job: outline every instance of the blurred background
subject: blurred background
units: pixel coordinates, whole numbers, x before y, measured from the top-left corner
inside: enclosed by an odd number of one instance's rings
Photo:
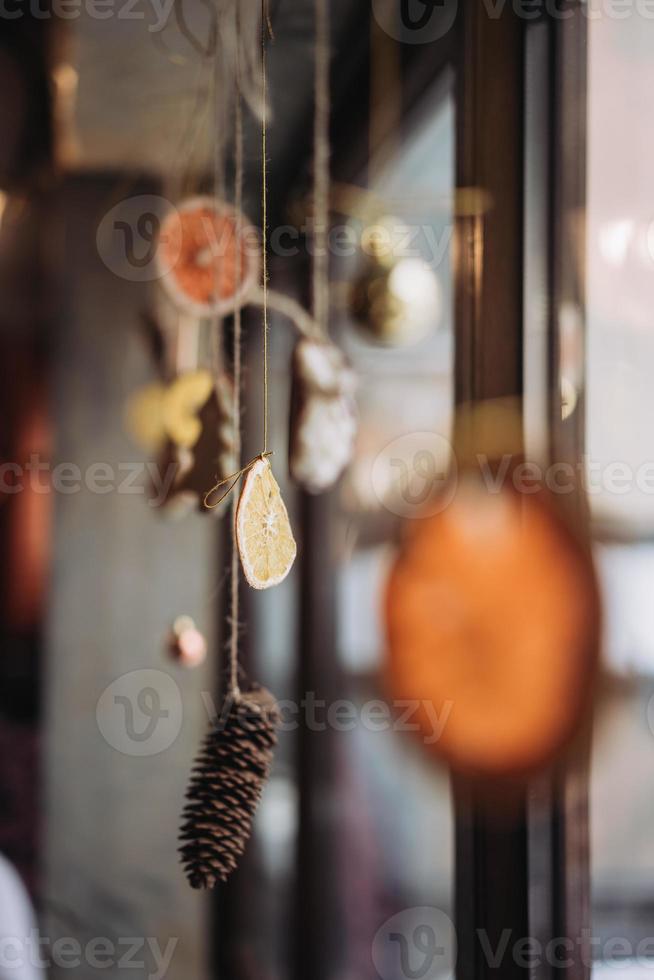
[[[592,962],[532,969],[531,977],[647,976],[654,963],[654,835],[650,821],[654,797],[654,462],[651,452],[654,274],[653,132],[654,20],[645,6],[563,3],[554,9],[489,11],[481,2],[331,0],[331,224],[345,245],[330,248],[330,332],[357,373],[358,430],[351,464],[328,494],[308,495],[287,478],[292,324],[270,304],[270,444],[299,547],[298,562],[283,585],[262,594],[242,589],[242,666],[281,700],[363,705],[384,700],[383,592],[407,508],[381,473],[379,459],[415,465],[417,440],[445,470],[455,406],[473,393],[465,378],[485,374],[485,395],[523,395],[525,439],[531,452],[574,461],[603,603],[602,665],[589,751],[575,771],[526,792],[522,836],[494,848],[478,836],[472,856],[465,842],[471,819],[446,770],[402,732],[303,724],[285,727],[242,868],[214,895],[189,890],[176,857],[178,822],[192,760],[220,695],[228,597],[229,518],[162,505],[152,460],[126,422],[130,398],[161,376],[161,343],[175,317],[155,272],[153,218],[195,193],[234,200],[233,110],[236,39],[224,26],[234,7],[219,0],[16,2],[0,10],[0,437],[2,448],[0,487],[0,853],[7,861],[7,900],[0,885],[0,939],[29,933],[28,893],[44,944],[23,972],[2,959],[0,977],[131,975],[179,980],[360,980],[450,976],[452,971],[409,972],[374,959],[375,935],[394,915],[434,907],[457,921],[460,979],[491,975],[466,954],[466,936],[492,905],[492,882],[504,881],[515,897],[497,902],[512,929],[512,905],[528,911],[530,935],[577,935],[569,929],[590,928]],[[310,0],[271,0],[269,42],[268,217],[271,290],[308,306],[311,258],[314,5]],[[244,459],[259,451],[261,401],[260,308],[245,308]],[[244,214],[260,227],[260,120],[249,88],[245,91]],[[241,41],[258,85],[259,5],[243,3]],[[473,315],[461,279],[480,227],[484,235]],[[208,655],[180,648],[174,625],[189,616]],[[511,361],[523,380],[514,392],[492,383]],[[192,364],[209,364],[212,354],[196,338]],[[479,848],[494,852],[482,882]],[[498,977],[527,976],[515,963]],[[471,889],[477,911],[464,922]]]

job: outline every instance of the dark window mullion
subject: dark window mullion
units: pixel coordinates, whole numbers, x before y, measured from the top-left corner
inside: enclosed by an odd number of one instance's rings
[[[457,68],[457,216],[455,241],[456,307],[455,383],[457,404],[501,397],[521,399],[523,387],[523,301],[524,47],[525,25],[508,5],[497,19],[490,17],[483,4],[465,3],[460,14]],[[525,788],[513,788],[511,804],[498,819],[494,805],[478,787],[455,778],[454,791],[456,814],[456,870],[455,893],[459,980],[474,980],[501,975],[504,980],[524,980],[530,972],[513,959],[512,943],[529,935],[528,888],[527,804]],[[500,949],[507,929],[511,938],[498,971],[484,951]],[[477,203],[489,205],[470,213],[470,195],[460,193],[471,188],[482,191]]]

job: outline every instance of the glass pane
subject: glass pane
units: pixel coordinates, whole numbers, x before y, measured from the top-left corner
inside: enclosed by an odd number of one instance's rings
[[[301,563],[279,588],[253,598],[255,674],[285,701],[283,727],[272,780],[257,819],[257,875],[262,887],[238,913],[240,929],[254,959],[284,977],[291,973],[296,890],[311,870],[296,862],[300,794],[297,769],[298,743],[312,726],[325,741],[314,751],[325,752],[327,779],[318,776],[327,798],[320,800],[320,822],[335,829],[335,843],[328,856],[338,904],[339,980],[371,976],[376,933],[390,917],[423,906],[435,907],[452,916],[453,830],[448,776],[412,734],[398,729],[384,685],[385,640],[382,610],[386,578],[408,502],[402,497],[405,467],[418,503],[425,480],[415,468],[416,445],[438,447],[434,466],[445,468],[453,402],[453,326],[450,254],[454,176],[454,111],[449,82],[443,82],[424,98],[423,111],[405,140],[371,168],[373,177],[359,185],[335,188],[343,203],[342,226],[356,245],[351,254],[332,257],[332,290],[338,298],[331,331],[357,372],[359,428],[354,461],[335,490],[328,536],[336,567],[336,663],[324,667],[339,701],[324,702],[319,691],[302,691],[306,705],[298,704],[296,664],[305,654],[295,650],[301,586]],[[284,446],[287,406],[288,334],[272,325],[273,444]],[[362,310],[351,298],[383,278],[392,302],[378,318],[376,309]],[[302,506],[280,466],[280,481],[295,527],[302,527]],[[384,467],[390,456],[402,461],[403,467]],[[326,897],[321,916],[332,914]],[[320,840],[325,827],[313,827]],[[375,242],[389,245],[381,254]]]
[[[340,337],[359,375],[360,428],[355,463],[341,488],[339,506],[338,651],[360,722],[353,733],[348,762],[351,785],[356,788],[348,807],[358,841],[362,841],[351,877],[365,867],[367,910],[352,914],[359,948],[351,970],[368,955],[374,933],[391,915],[420,906],[434,906],[451,915],[453,829],[448,778],[419,743],[398,727],[381,725],[369,714],[386,694],[383,684],[385,641],[381,616],[387,574],[395,551],[396,533],[401,519],[416,515],[427,473],[422,473],[420,453],[427,449],[434,472],[445,468],[453,405],[453,322],[450,254],[454,176],[454,107],[448,83],[426,100],[428,114],[410,137],[376,173],[372,189],[377,205],[376,221],[388,230],[395,244],[394,272],[399,295],[412,297],[416,312],[407,314],[406,335],[386,349],[370,340],[374,324],[358,326],[349,319],[341,322]],[[350,282],[371,274],[366,261],[344,272]],[[373,229],[356,224],[363,241],[369,240]],[[429,316],[422,318],[419,302],[423,297]]]
[[[651,910],[654,899],[654,836],[650,828],[654,798],[653,703],[654,687],[654,623],[651,616],[654,549],[650,541],[654,525],[651,417],[654,411],[654,388],[650,380],[654,353],[654,226],[652,222],[651,179],[654,157],[651,95],[654,83],[654,23],[636,4],[619,18],[603,15],[589,21],[589,81],[587,218],[588,242],[587,443],[589,492],[595,528],[596,556],[604,598],[604,675],[595,728],[591,788],[592,907],[596,976],[647,976],[654,965]]]

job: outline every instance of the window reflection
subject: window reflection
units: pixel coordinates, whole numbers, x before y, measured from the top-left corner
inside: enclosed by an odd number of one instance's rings
[[[589,20],[587,247],[587,439],[589,494],[596,532],[596,558],[603,593],[605,676],[596,722],[591,780],[592,913],[596,977],[627,977],[632,980],[651,974],[653,958],[651,907],[654,900],[654,848],[651,831],[651,816],[654,803],[654,738],[650,700],[654,694],[654,621],[653,616],[654,546],[649,542],[654,526],[654,474],[651,427],[654,405],[651,366],[654,361],[654,251],[652,247],[651,176],[654,159],[654,132],[649,124],[654,76],[654,22],[636,15],[619,19],[603,16]],[[626,941],[621,956],[607,952],[606,943],[617,936]]]

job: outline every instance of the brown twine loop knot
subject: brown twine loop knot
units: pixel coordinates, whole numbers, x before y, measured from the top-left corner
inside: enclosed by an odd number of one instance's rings
[[[239,470],[231,474],[227,477],[219,481],[205,493],[203,500],[204,506],[208,509],[216,509],[235,487],[241,477],[252,468],[252,467],[258,460],[262,460],[273,455],[272,451],[266,450],[254,457],[244,466]],[[209,502],[214,493],[226,484],[230,484],[215,502]]]

